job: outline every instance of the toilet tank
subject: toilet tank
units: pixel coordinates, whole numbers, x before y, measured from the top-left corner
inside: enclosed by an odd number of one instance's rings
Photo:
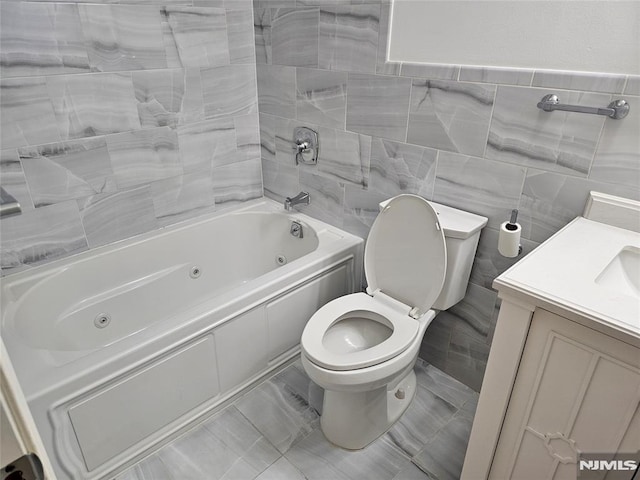
[[[447,255],[447,265],[444,284],[440,294],[434,303],[433,308],[437,310],[446,310],[460,301],[465,295],[479,239],[481,229],[487,224],[488,218],[444,205],[429,201],[428,203],[432,206],[438,215],[441,226],[444,232]],[[385,207],[389,200],[379,203],[381,210]]]

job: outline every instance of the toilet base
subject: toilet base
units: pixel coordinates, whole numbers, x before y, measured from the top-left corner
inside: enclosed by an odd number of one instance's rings
[[[335,445],[351,450],[362,449],[387,431],[399,418],[409,406],[416,392],[416,376],[412,368],[400,381],[367,392],[350,392],[325,390],[323,406],[323,413],[321,417],[321,428],[326,438]]]

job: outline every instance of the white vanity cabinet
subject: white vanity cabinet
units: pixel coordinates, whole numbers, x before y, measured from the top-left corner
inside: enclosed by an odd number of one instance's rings
[[[580,217],[499,277],[494,283],[502,302],[461,476],[462,480],[512,480],[577,479],[579,453],[598,454],[633,453],[640,451],[640,297],[634,296],[627,290],[603,283],[600,272],[609,270],[613,258],[626,249],[637,249],[640,244],[640,234],[622,229],[606,230],[605,249],[594,236],[584,236],[584,228],[596,231],[599,227]],[[640,275],[633,265],[630,275]],[[567,244],[576,245],[572,251],[566,250]],[[595,245],[597,253],[588,252]]]
[[[525,313],[528,309],[509,303],[504,298],[485,379],[467,452],[462,479],[530,480],[559,479],[575,480],[577,471],[577,453],[637,452],[640,448],[640,349],[638,343],[634,345],[535,306],[533,312]],[[526,333],[526,339],[516,337],[518,323]]]

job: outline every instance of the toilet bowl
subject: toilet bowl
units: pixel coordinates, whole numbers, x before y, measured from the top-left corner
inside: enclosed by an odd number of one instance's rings
[[[415,394],[416,378],[413,370],[425,331],[435,316],[439,305],[447,308],[463,298],[481,228],[486,224],[486,218],[431,203],[416,195],[401,195],[386,202],[371,229],[365,249],[364,267],[368,284],[367,293],[356,293],[338,298],[321,307],[307,323],[301,338],[301,356],[303,367],[312,380],[325,389],[320,427],[329,441],[348,450],[363,448],[389,429],[408,407]],[[447,249],[446,233],[458,240],[453,249],[455,259]],[[450,223],[449,231],[440,223]],[[448,267],[448,258],[455,261]],[[459,255],[467,257],[460,263]]]

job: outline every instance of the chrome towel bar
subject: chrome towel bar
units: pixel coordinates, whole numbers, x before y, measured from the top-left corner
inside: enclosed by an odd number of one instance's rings
[[[622,119],[626,117],[629,112],[630,106],[625,100],[615,100],[609,104],[607,108],[581,106],[577,105],[561,104],[560,105],[558,96],[554,94],[544,95],[541,101],[537,105],[537,107],[547,112],[558,110],[571,112],[586,113],[591,114],[604,115],[614,119]]]

